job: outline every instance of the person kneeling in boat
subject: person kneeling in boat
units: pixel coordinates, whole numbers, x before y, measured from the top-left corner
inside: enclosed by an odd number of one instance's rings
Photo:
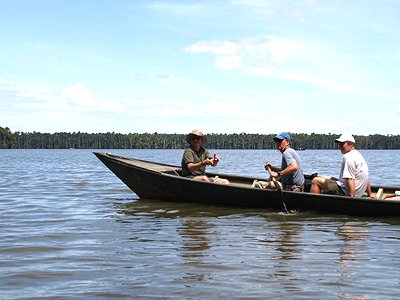
[[[310,192],[313,193],[318,193],[338,195],[353,197],[361,197],[365,191],[368,195],[370,198],[376,198],[375,194],[371,192],[371,189],[369,177],[369,172],[367,164],[360,152],[356,149],[354,136],[347,134],[342,134],[339,138],[334,141],[339,145],[339,147],[343,155],[339,179],[327,176],[317,176],[312,181]]]
[[[183,155],[181,164],[182,166],[182,175],[185,177],[189,177],[195,180],[218,183],[219,184],[229,184],[230,182],[226,179],[221,178],[217,177],[208,177],[205,172],[207,166],[211,166],[215,167],[219,161],[219,157],[214,153],[214,157],[211,157],[209,151],[205,148],[201,146],[203,142],[207,141],[207,137],[199,130],[194,130],[186,136],[186,140],[190,145],[190,147],[186,148]]]
[[[274,137],[274,141],[277,149],[282,153],[282,160],[280,168],[272,166],[267,162],[264,167],[270,174],[269,181],[258,181],[254,187],[270,189],[278,189],[299,192],[304,192],[304,183],[305,181],[302,169],[302,161],[297,153],[291,146],[291,138],[289,134],[285,132],[283,132]]]

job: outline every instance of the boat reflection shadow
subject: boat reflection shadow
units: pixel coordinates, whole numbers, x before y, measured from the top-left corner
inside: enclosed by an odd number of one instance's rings
[[[350,266],[352,262],[358,260],[363,259],[367,259],[367,257],[363,257],[366,253],[364,240],[368,239],[369,235],[367,227],[367,223],[359,222],[346,222],[338,227],[337,232],[338,237],[340,237],[344,243],[340,250],[339,257],[337,263],[344,266]]]
[[[280,222],[279,225],[279,231],[280,235],[279,239],[279,243],[276,249],[278,254],[274,254],[279,261],[284,260],[289,260],[296,259],[299,253],[298,244],[296,243],[296,239],[299,235],[302,227],[298,222],[294,223],[290,222]]]
[[[297,263],[301,261],[301,247],[300,236],[303,229],[302,224],[296,221],[285,221],[276,224],[270,234],[276,234],[275,239],[267,239],[271,253],[271,257],[273,264],[271,270],[267,272],[272,272],[268,276],[273,278],[279,282],[279,283],[286,292],[300,292],[302,289],[302,279],[298,277],[298,268],[296,267]]]
[[[155,218],[171,218],[194,217],[220,217],[238,213],[244,210],[236,207],[213,206],[208,204],[184,202],[171,202],[148,199],[142,199],[140,198],[135,201],[127,203],[120,203],[117,208],[118,212],[130,217],[135,216],[151,216]]]
[[[195,281],[202,281],[206,279],[210,279],[210,273],[201,271],[208,264],[206,256],[208,255],[206,251],[210,249],[210,242],[208,237],[210,224],[202,219],[181,219],[181,225],[177,230],[182,240],[181,252],[179,250],[179,255],[185,260],[184,265],[188,266],[186,269],[186,274],[179,280],[188,281],[186,280]],[[203,266],[200,269],[195,266]],[[189,266],[193,266],[193,268],[189,267]]]
[[[209,240],[207,237],[210,224],[204,220],[198,219],[188,219],[181,221],[181,227],[177,229],[179,234],[181,237],[183,242],[181,255],[185,258],[194,259],[205,255],[204,251],[210,249]]]
[[[366,242],[369,238],[368,223],[364,222],[345,222],[337,228],[337,236],[343,241],[343,245],[339,248],[339,257],[336,263],[340,265],[340,286],[343,287],[353,284],[358,281],[357,278],[359,275],[358,269],[360,265],[360,261],[371,261],[367,254],[368,250],[366,248]],[[360,293],[352,294],[352,289],[346,289],[346,291],[340,290],[340,294],[337,296],[341,299],[367,299],[369,295]]]
[[[127,222],[132,222],[137,221],[137,218],[153,218],[166,220],[163,224],[164,230],[172,230],[168,235],[175,236],[176,255],[184,260],[182,261],[177,260],[176,263],[184,265],[184,275],[174,279],[174,283],[187,283],[188,281],[203,281],[206,276],[209,280],[210,273],[203,270],[210,264],[207,261],[207,252],[210,248],[209,234],[213,225],[207,221],[208,219],[225,214],[230,214],[229,209],[218,207],[208,206],[203,208],[201,204],[164,202],[163,201],[144,199],[138,199],[137,201],[131,202],[120,206],[119,212],[124,213],[118,221]],[[170,225],[169,229],[165,228]],[[176,235],[171,232],[175,231]]]
[[[207,205],[204,209],[199,204],[164,202],[156,200],[139,199],[136,201],[128,203],[121,206],[119,211],[129,218],[133,216],[140,217],[149,217],[167,219],[175,219],[179,220],[180,225],[174,224],[171,228],[177,232],[182,244],[180,251],[182,257],[189,259],[199,258],[205,256],[204,251],[210,249],[208,237],[211,225],[207,220],[208,218],[217,217],[230,214],[237,209],[233,208],[233,211],[222,207],[215,207]]]

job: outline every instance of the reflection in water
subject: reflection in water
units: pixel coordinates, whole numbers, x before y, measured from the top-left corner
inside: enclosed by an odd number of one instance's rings
[[[147,216],[153,218],[170,219],[174,219],[183,215],[184,211],[183,207],[178,204],[166,202],[156,201],[158,200],[141,199],[139,198],[132,202],[121,202],[118,206],[117,210],[120,214],[116,221],[123,222],[130,222],[133,220],[132,217],[136,217],[141,218]]]
[[[244,282],[248,288],[258,291],[263,286],[269,286],[273,291],[282,290],[283,295],[320,295],[324,289],[340,299],[365,299],[371,295],[371,290],[365,290],[365,266],[369,266],[370,251],[365,245],[371,240],[368,222],[348,222],[349,218],[330,218],[304,213],[290,215],[232,208],[189,203],[175,203],[144,199],[139,199],[128,203],[122,201],[117,204],[120,214],[114,216],[118,222],[129,223],[130,237],[130,248],[134,250],[135,261],[139,257],[145,262],[142,266],[145,270],[154,269],[156,278],[166,276],[170,284],[175,284],[174,288],[196,288],[200,291],[209,286],[221,286],[235,290],[237,285],[230,282]]]
[[[182,256],[189,259],[192,259],[204,256],[204,250],[210,249],[209,243],[207,237],[207,223],[200,219],[188,219],[182,221],[182,227],[178,228],[178,232],[182,238],[183,242],[182,250]]]
[[[122,204],[119,211],[128,218],[123,220],[119,219],[116,221],[125,222],[132,222],[132,216],[141,218],[146,217],[161,219],[170,219],[179,222],[180,225],[174,225],[179,238],[174,246],[177,254],[185,260],[184,265],[189,266],[188,268],[184,268],[184,275],[179,276],[173,281],[178,284],[184,282],[196,282],[203,281],[206,276],[209,280],[210,276],[201,271],[203,269],[195,266],[204,266],[208,264],[203,259],[207,251],[210,247],[208,238],[209,224],[203,219],[216,215],[221,216],[222,215],[219,207],[208,206],[206,210],[202,210],[202,206],[185,203],[161,202],[163,201],[144,199],[138,199],[138,201]],[[225,214],[230,210],[223,209]],[[198,272],[193,272],[188,270],[198,270]]]
[[[209,242],[207,235],[208,227],[206,222],[200,219],[187,219],[182,221],[182,226],[177,229],[180,236],[181,236],[183,243],[181,250],[179,253],[187,262],[185,263],[188,265],[202,265],[207,264],[201,259],[205,256],[206,250],[210,249]],[[204,272],[193,272],[187,271],[185,276],[183,276],[182,280],[187,281],[187,280],[194,281],[203,281],[205,276]]]
[[[36,150],[0,149],[0,227],[2,231],[0,242],[1,267],[1,299],[66,299],[70,298],[139,299],[347,299],[397,299],[399,292],[400,264],[400,217],[376,219],[300,212],[295,215],[280,214],[275,211],[221,207],[196,203],[174,203],[139,199],[88,150]],[[262,166],[266,158],[279,160],[281,155],[275,150],[220,150],[221,163],[217,170],[226,173],[266,176]],[[371,181],[383,185],[400,183],[400,172],[393,172],[393,166],[400,164],[400,150],[363,151],[373,172]],[[340,166],[340,151],[308,150],[301,153],[307,173],[335,174]],[[119,154],[175,164],[180,164],[182,150],[140,150],[116,150]],[[238,167],[237,161],[251,162]]]
[[[348,266],[353,261],[359,260],[367,252],[363,249],[364,245],[365,247],[364,242],[368,237],[367,223],[355,222],[346,222],[338,227],[337,234],[344,241],[344,245],[340,250],[340,256],[337,262],[342,265]]]
[[[337,262],[340,266],[341,283],[344,284],[357,282],[357,278],[359,275],[357,270],[362,260],[370,260],[366,257],[365,242],[369,236],[367,228],[368,223],[360,222],[346,222],[338,227],[337,234],[344,242],[343,246],[339,250],[339,258]],[[369,296],[358,293],[356,294],[351,294],[347,293],[341,293],[340,298],[343,299],[367,299]]]
[[[280,244],[277,248],[280,254],[279,260],[285,260],[296,259],[296,257],[299,252],[296,242],[296,237],[298,236],[302,226],[299,223],[283,222],[279,224],[280,234]]]
[[[297,240],[300,233],[302,227],[299,223],[289,222],[282,222],[278,224],[276,229],[279,235],[277,243],[276,252],[272,259],[277,263],[273,267],[274,276],[283,278],[282,283],[282,288],[288,291],[301,291],[301,285],[295,279],[297,275],[292,273],[296,271],[293,265],[293,262],[298,259],[299,250],[298,247],[299,246]]]
[[[140,216],[147,215],[156,218],[171,218],[202,217],[217,217],[234,214],[243,209],[233,207],[215,206],[207,204],[184,202],[171,202],[149,199],[142,199],[140,198],[133,202],[121,202],[118,206],[117,211],[123,215],[132,216]]]

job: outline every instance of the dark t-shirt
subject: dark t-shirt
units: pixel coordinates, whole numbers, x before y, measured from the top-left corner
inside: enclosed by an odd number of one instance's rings
[[[190,147],[186,148],[183,154],[181,165],[182,167],[182,174],[184,177],[193,176],[197,176],[204,175],[206,167],[204,165],[202,168],[192,172],[190,172],[187,166],[188,163],[197,163],[202,161],[210,157],[209,152],[208,150],[202,147],[199,148],[201,149],[197,152]]]

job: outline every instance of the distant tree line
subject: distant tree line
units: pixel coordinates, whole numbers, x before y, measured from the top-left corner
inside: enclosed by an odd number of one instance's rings
[[[12,133],[8,127],[4,128],[0,127],[0,148],[21,149],[68,149],[72,148],[77,149],[183,149],[188,145],[185,140],[186,134],[137,133],[122,134],[113,132],[103,133],[87,133],[77,132],[69,133],[63,132],[49,133],[31,132],[27,133],[23,132],[16,132]],[[208,140],[205,146],[211,149],[275,149],[275,145],[273,141],[274,134],[253,134],[242,133],[238,134],[208,134]],[[308,134],[301,134],[291,133],[293,141],[292,146],[296,149],[338,149],[334,141],[340,134],[318,134],[314,133]],[[400,149],[400,135],[385,135],[376,134],[365,136],[355,136],[357,143],[357,148],[362,149]]]
[[[0,149],[5,148],[12,148],[14,141],[14,136],[11,132],[9,128],[7,126],[6,128],[0,127]]]

